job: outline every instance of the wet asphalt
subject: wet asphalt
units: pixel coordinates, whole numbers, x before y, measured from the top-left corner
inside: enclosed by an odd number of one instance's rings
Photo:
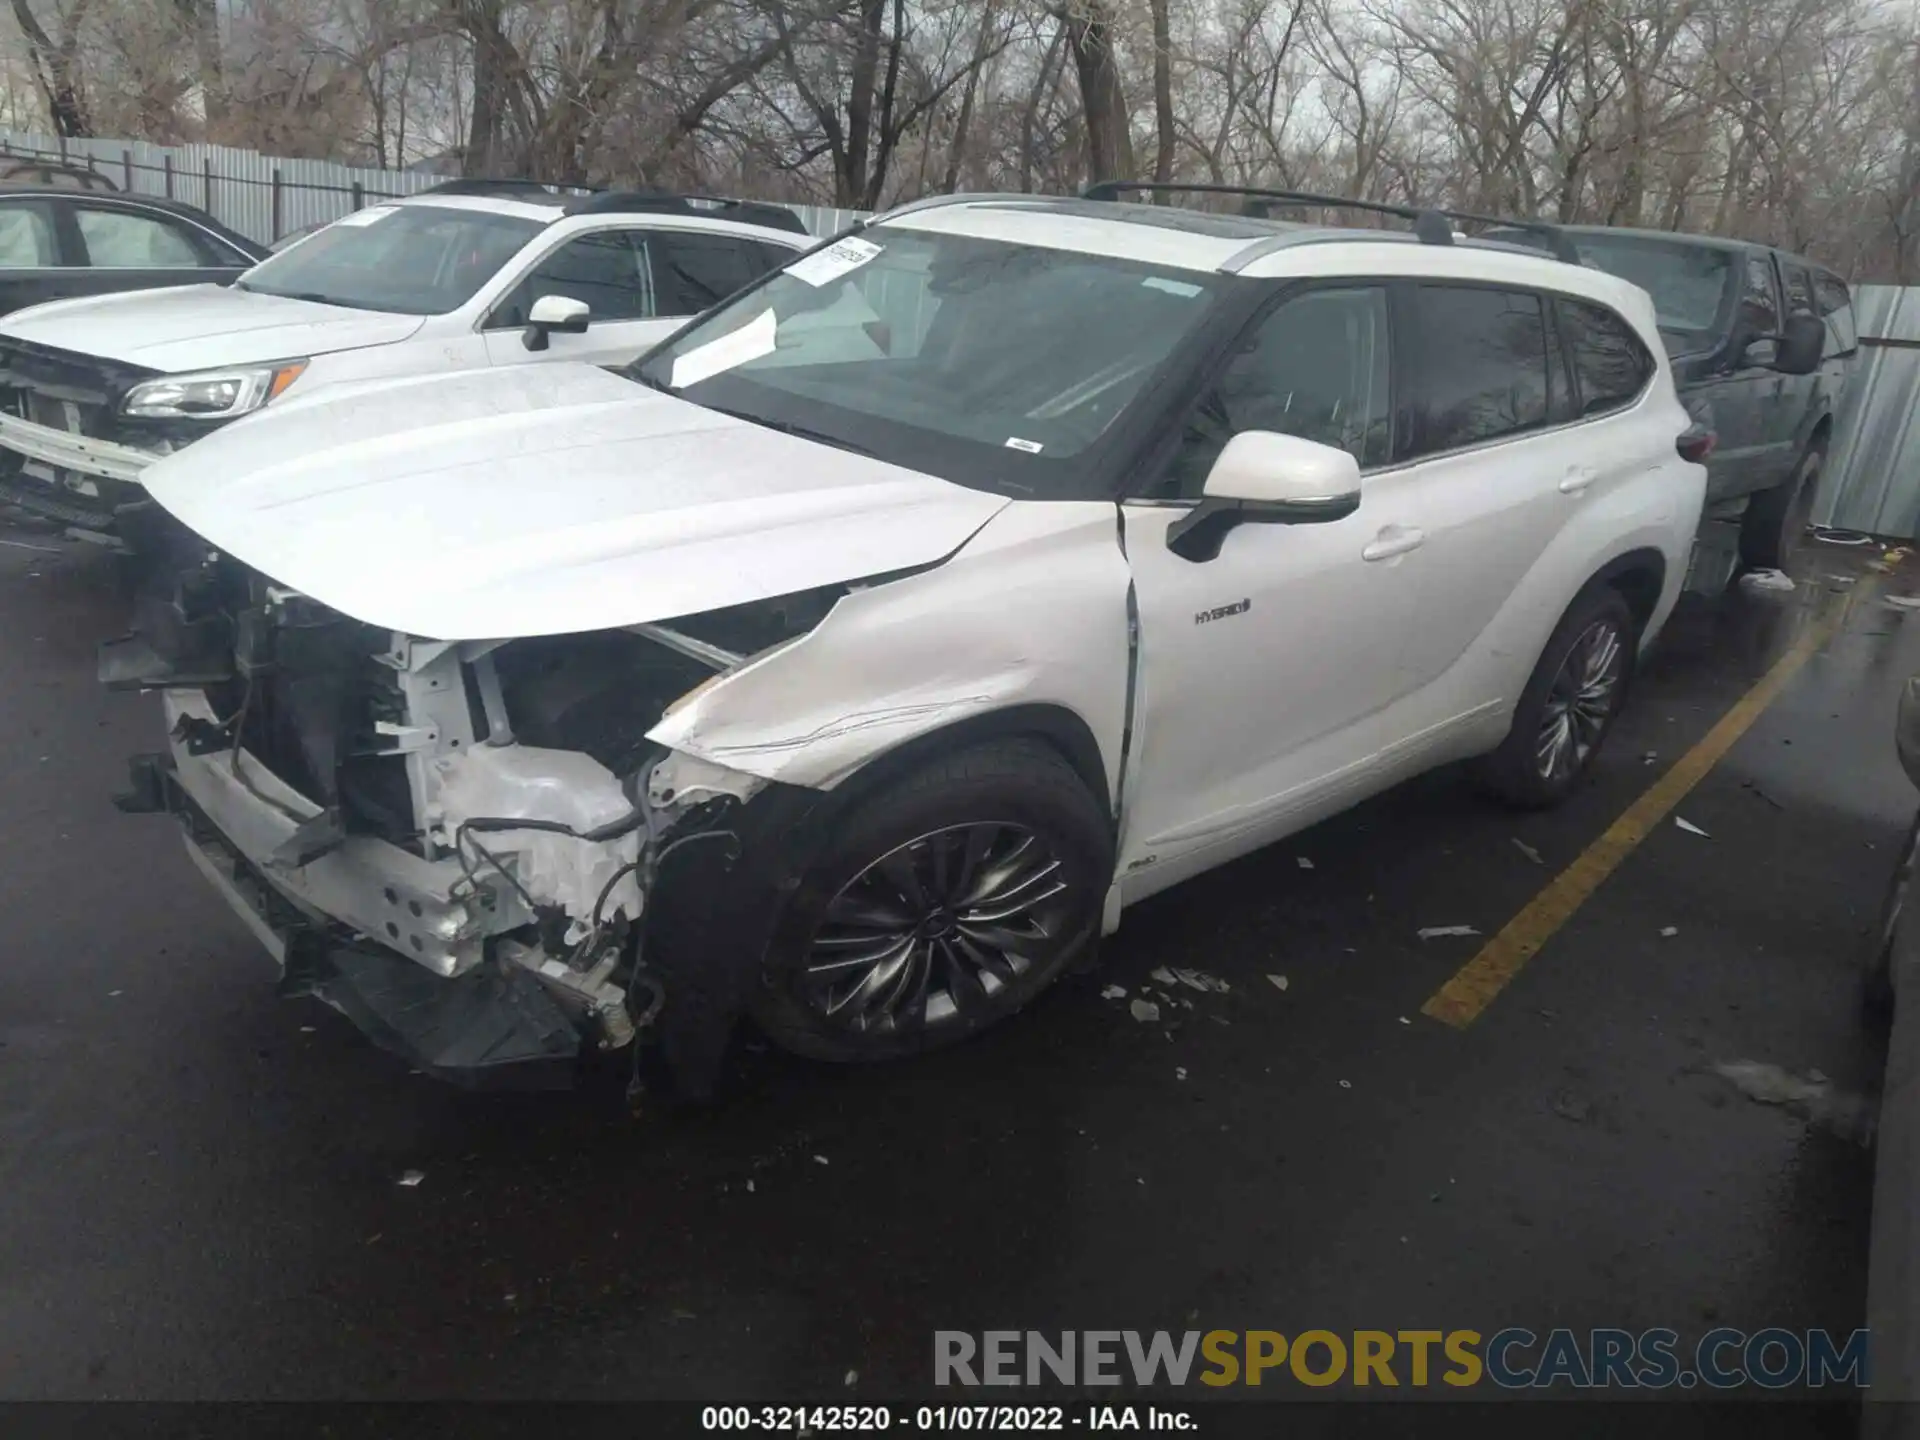
[[[996,1035],[916,1064],[845,1072],[749,1052],[718,1111],[629,1114],[616,1075],[573,1095],[470,1095],[411,1074],[315,1002],[276,1000],[271,964],[190,867],[164,819],[122,817],[109,805],[128,753],[159,746],[154,702],[96,688],[92,649],[122,618],[100,556],[54,538],[0,530],[0,1206],[0,1399],[883,1398],[925,1394],[935,1329],[1627,1328],[1852,1328],[1863,1323],[1871,1153],[1852,1137],[1743,1097],[1710,1067],[1752,1059],[1870,1093],[1880,1052],[1857,1010],[1853,974],[1916,798],[1892,754],[1894,696],[1920,661],[1920,623],[1873,603],[1866,575],[1843,628],[1676,811],[1708,835],[1662,823],[1471,1027],[1456,1032],[1419,1011],[1480,941],[1415,933],[1449,924],[1493,934],[1721,716],[1836,593],[1821,577],[1856,571],[1856,554],[1822,550],[1796,596],[1688,598],[1587,788],[1559,812],[1518,817],[1479,800],[1456,771],[1439,772],[1132,910],[1100,960]],[[1103,986],[1138,995],[1157,966],[1191,967],[1229,982],[1226,994],[1176,988],[1158,1023],[1140,1023]]]

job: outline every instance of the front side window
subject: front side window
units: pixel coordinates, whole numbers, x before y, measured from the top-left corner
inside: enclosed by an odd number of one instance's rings
[[[482,211],[417,203],[399,206],[373,206],[347,216],[254,267],[236,283],[238,289],[354,308],[418,315],[447,313],[462,306],[544,227],[543,221]]]
[[[1197,331],[1234,278],[1042,246],[880,225],[795,261],[779,274],[683,331],[627,371],[633,379],[701,405],[975,487],[1034,499],[1111,492],[1111,472],[1100,467],[1101,448],[1183,343]]]
[[[1421,285],[1414,291],[1418,322],[1407,369],[1414,394],[1414,454],[1429,454],[1477,444],[1538,426],[1548,421],[1549,373],[1545,317],[1538,295],[1465,286]]]
[[[1611,309],[1593,302],[1563,298],[1555,300],[1557,318],[1573,361],[1581,416],[1593,416],[1626,407],[1641,393],[1652,373],[1652,360],[1630,323]]]
[[[648,245],[660,294],[660,314],[675,316],[699,314],[754,281],[767,269],[760,246],[741,238],[692,232],[661,230],[649,234]]]
[[[1743,321],[1750,335],[1772,335],[1780,330],[1780,308],[1771,261],[1763,256],[1749,256],[1747,263],[1747,279],[1741,302]]]
[[[533,303],[546,296],[558,295],[579,300],[590,307],[592,322],[650,319],[655,314],[646,257],[638,232],[608,231],[585,234],[562,244],[543,258],[490,314],[488,328],[517,328],[527,325]]]
[[[81,205],[76,207],[76,220],[92,266],[106,268],[196,268],[208,263],[181,226],[129,210]]]
[[[16,202],[0,205],[0,268],[35,268],[55,266],[59,263],[53,224],[45,206],[36,202]]]
[[[1215,460],[1231,436],[1250,429],[1288,434],[1348,451],[1364,466],[1380,465],[1390,458],[1392,439],[1386,292],[1377,287],[1313,291],[1282,303],[1247,336],[1219,379],[1190,412],[1163,494],[1170,496],[1198,496]]]
[[[1797,315],[1816,315],[1811,277],[1805,268],[1792,264],[1784,264],[1783,268],[1788,312]]]

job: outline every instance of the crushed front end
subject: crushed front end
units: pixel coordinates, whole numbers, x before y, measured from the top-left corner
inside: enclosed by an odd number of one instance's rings
[[[644,737],[666,708],[737,656],[661,627],[496,643],[432,641],[362,625],[180,535],[143,583],[133,634],[101,647],[100,679],[113,688],[161,690],[169,739],[167,752],[137,758],[123,810],[172,814],[181,825],[191,859],[280,963],[285,992],[315,995],[346,1015],[374,1041],[424,1071],[464,1085],[565,1086],[584,1051],[625,1048],[659,1014],[663,991],[641,942],[655,869],[666,853],[697,837],[727,841],[725,817],[760,784],[658,747]]]

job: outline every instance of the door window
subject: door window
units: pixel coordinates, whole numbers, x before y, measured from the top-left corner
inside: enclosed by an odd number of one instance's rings
[[[58,263],[54,229],[45,206],[30,202],[13,202],[0,207],[0,268],[33,268],[54,266]]]
[[[1786,263],[1783,267],[1788,313],[1798,315],[1816,315],[1816,311],[1811,279],[1808,272],[1802,267]]]
[[[130,210],[77,205],[77,223],[92,266],[102,268],[165,269],[198,268],[207,262],[182,226]]]
[[[1232,436],[1246,430],[1277,431],[1349,451],[1363,466],[1384,463],[1392,453],[1387,304],[1383,289],[1369,288],[1316,290],[1282,303],[1248,335],[1220,378],[1190,414],[1163,493],[1182,496],[1199,496],[1212,464]]]
[[[1652,360],[1630,324],[1611,309],[1591,302],[1562,298],[1555,301],[1557,317],[1572,356],[1578,388],[1580,415],[1591,416],[1623,408],[1638,396],[1652,374]]]
[[[1849,289],[1845,282],[1830,273],[1821,272],[1813,276],[1817,308],[1827,324],[1829,338],[1826,351],[1827,358],[1852,355],[1858,350],[1858,333]]]
[[[1780,329],[1780,310],[1772,264],[1765,256],[1749,256],[1747,264],[1747,279],[1741,302],[1743,320],[1749,335],[1773,335]]]
[[[1536,427],[1549,420],[1549,355],[1543,307],[1537,295],[1464,286],[1422,285],[1415,291],[1418,323],[1407,371],[1414,384],[1414,454],[1429,454],[1480,443]]]
[[[579,236],[546,255],[492,312],[487,328],[518,328],[527,325],[533,303],[551,294],[580,300],[590,306],[592,322],[648,319],[656,315],[646,256],[638,231],[605,231]]]
[[[646,241],[659,289],[660,314],[674,316],[699,314],[752,282],[768,269],[761,246],[740,238],[686,231],[653,231]]]

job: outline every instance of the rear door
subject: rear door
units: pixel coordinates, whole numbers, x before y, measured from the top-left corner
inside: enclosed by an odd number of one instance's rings
[[[1427,282],[1409,288],[1404,369],[1412,412],[1411,463],[1427,538],[1409,667],[1416,685],[1433,685],[1469,659],[1471,682],[1436,690],[1429,719],[1440,725],[1514,697],[1536,658],[1532,654],[1491,657],[1479,653],[1482,637],[1582,507],[1592,505],[1615,479],[1612,460],[1579,423],[1580,395],[1570,379],[1560,331],[1564,319],[1550,295],[1484,285]],[[1582,318],[1570,310],[1565,324]]]
[[[1717,444],[1709,460],[1708,501],[1737,497],[1770,487],[1782,479],[1792,460],[1787,453],[1791,424],[1779,414],[1785,395],[1784,377],[1764,363],[1772,347],[1765,343],[1752,344],[1752,337],[1778,334],[1783,307],[1773,261],[1765,252],[1747,252],[1739,262],[1744,268],[1739,307],[1734,323],[1735,343],[1728,356],[1726,372],[1701,392],[1710,402]]]

